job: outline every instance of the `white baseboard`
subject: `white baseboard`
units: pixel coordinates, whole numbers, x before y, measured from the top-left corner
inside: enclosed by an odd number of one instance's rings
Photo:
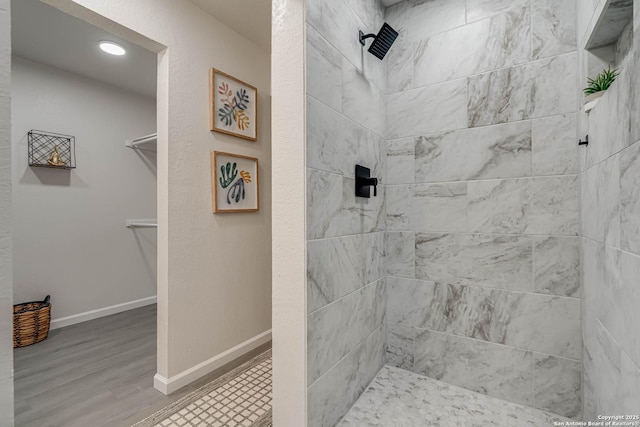
[[[166,395],[168,395],[193,382],[221,367],[254,349],[268,342],[272,339],[272,331],[268,330],[224,352],[205,361],[174,376],[167,378],[159,374],[154,375],[154,388]]]
[[[111,315],[141,307],[157,303],[157,297],[155,296],[145,298],[94,310],[70,316],[52,320],[50,326],[50,330],[56,329],[87,321]]]

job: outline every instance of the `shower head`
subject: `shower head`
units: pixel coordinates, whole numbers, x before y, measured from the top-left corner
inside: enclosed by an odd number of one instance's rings
[[[368,51],[379,59],[382,60],[385,56],[398,36],[398,32],[386,23],[384,23],[378,34],[369,34],[365,35],[360,29],[359,34],[359,40],[361,45],[365,46],[365,39],[373,37],[374,40],[368,50]]]

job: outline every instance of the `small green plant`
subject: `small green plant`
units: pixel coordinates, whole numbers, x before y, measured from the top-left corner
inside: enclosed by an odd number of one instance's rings
[[[588,85],[583,91],[585,95],[590,95],[598,92],[607,90],[615,80],[619,73],[618,69],[611,70],[610,66],[609,68],[605,69],[593,79],[589,78],[587,79]]]

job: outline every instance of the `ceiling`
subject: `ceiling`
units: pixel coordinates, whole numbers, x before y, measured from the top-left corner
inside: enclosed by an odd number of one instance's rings
[[[37,0],[21,0],[12,2],[12,46],[13,54],[76,74],[119,87],[128,91],[155,98],[156,94],[157,58],[156,54],[64,13]],[[125,56],[114,56],[103,53],[97,45],[102,40],[114,41],[124,46],[128,50]]]
[[[242,35],[267,52],[271,51],[271,0],[189,0],[194,4],[206,12],[238,33]]]

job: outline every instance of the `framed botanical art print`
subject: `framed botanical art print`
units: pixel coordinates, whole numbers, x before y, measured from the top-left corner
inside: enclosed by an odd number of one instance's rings
[[[212,68],[210,72],[210,122],[211,130],[222,133],[235,136],[253,141],[257,140],[257,88],[218,70]]]
[[[213,213],[236,212],[255,212],[259,210],[259,195],[258,162],[257,158],[222,152],[214,151],[211,154],[212,170]]]

